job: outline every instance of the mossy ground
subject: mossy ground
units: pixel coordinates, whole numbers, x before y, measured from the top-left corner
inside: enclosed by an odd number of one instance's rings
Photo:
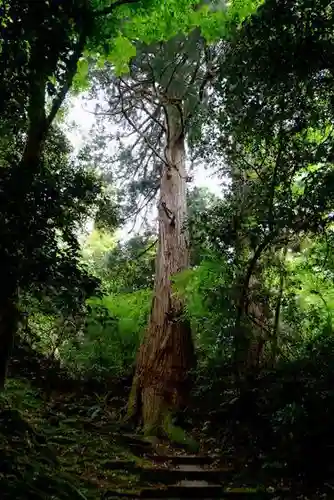
[[[44,401],[39,391],[32,388],[26,382],[10,379],[7,383],[5,394],[0,398],[0,443],[1,451],[0,488],[2,498],[22,500],[49,498],[55,500],[72,499],[100,499],[102,491],[117,490],[126,490],[137,488],[139,477],[130,470],[114,469],[112,462],[116,460],[124,460],[139,464],[141,460],[134,456],[120,441],[122,434],[115,409],[105,404],[105,401],[93,396],[78,399],[74,394],[63,395],[55,393],[48,403]]]

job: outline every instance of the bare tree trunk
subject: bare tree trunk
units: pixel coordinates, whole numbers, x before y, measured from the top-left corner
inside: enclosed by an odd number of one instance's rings
[[[182,302],[172,291],[171,277],[189,266],[189,254],[185,222],[187,209],[186,200],[185,144],[182,121],[182,103],[169,104],[165,106],[168,136],[166,143],[166,164],[163,168],[161,180],[159,210],[159,240],[156,261],[155,286],[150,318],[146,337],[139,350],[136,371],[129,403],[129,415],[141,412],[145,435],[157,435],[164,434],[170,422],[171,411],[180,407],[185,402],[189,388],[188,371],[194,364],[194,350],[190,326],[183,314],[184,310]]]

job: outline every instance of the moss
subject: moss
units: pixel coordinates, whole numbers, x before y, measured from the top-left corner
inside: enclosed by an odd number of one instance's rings
[[[171,408],[165,404],[163,397],[150,388],[145,390],[144,397],[144,420],[145,424],[143,429],[145,437],[150,439],[150,442],[155,445],[157,444],[157,438],[167,438],[172,443],[183,447],[192,452],[197,452],[199,448],[199,444],[180,427],[173,424],[173,412]]]
[[[180,427],[173,424],[172,419],[172,414],[173,413],[169,412],[165,415],[163,427],[167,437],[172,443],[183,446],[187,449],[192,452],[197,452],[199,449],[199,444]]]
[[[129,397],[127,409],[127,414],[125,420],[127,421],[131,421],[136,419],[138,415],[139,411],[138,402],[138,393],[139,389],[138,378],[136,375],[133,379],[131,390]]]

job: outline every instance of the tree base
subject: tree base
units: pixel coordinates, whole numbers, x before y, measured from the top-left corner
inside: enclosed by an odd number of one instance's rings
[[[143,433],[145,437],[155,445],[159,439],[166,439],[172,444],[183,447],[192,452],[197,452],[199,448],[199,444],[180,427],[173,424],[174,410],[166,403],[163,391],[160,391],[153,387],[144,388],[141,391],[138,377],[134,377],[133,383],[128,404],[128,410],[126,418],[126,422],[136,422],[137,424],[142,414],[143,428]]]

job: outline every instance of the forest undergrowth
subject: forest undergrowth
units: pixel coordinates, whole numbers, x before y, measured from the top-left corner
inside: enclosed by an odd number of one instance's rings
[[[125,492],[138,490],[149,483],[143,481],[140,470],[153,465],[144,455],[151,447],[123,421],[131,378],[108,381],[109,391],[101,380],[74,381],[57,364],[34,352],[27,345],[15,350],[5,394],[1,398],[0,435],[2,455],[0,486],[6,499],[99,499],[111,492]],[[190,407],[176,417],[176,421],[200,443],[199,454],[214,456],[235,468],[232,484],[266,488],[276,487],[283,493],[297,495],[293,498],[331,498],[334,471],[332,462],[328,458],[334,443],[331,421],[324,419],[334,399],[328,372],[319,378],[315,368],[317,359],[310,359],[287,368],[269,372],[256,379],[241,396],[236,394],[229,380],[226,366],[212,373],[198,373]],[[166,453],[190,453],[177,443],[171,444],[160,440],[159,447]],[[45,379],[38,375],[42,366]],[[30,371],[30,382],[25,378]],[[45,372],[45,363],[50,364]]]
[[[44,381],[30,372],[32,383],[21,377],[10,377],[7,382],[6,393],[1,399],[1,428],[2,470],[0,474],[1,489],[5,494],[4,498],[31,499],[40,498],[69,499],[100,498],[99,491],[118,488],[129,489],[137,484],[136,474],[131,474],[131,465],[127,464],[127,470],[115,471],[113,463],[117,460],[133,462],[133,469],[139,460],[122,441],[122,430],[119,420],[120,409],[125,404],[124,393],[119,398],[120,387],[114,389],[114,393],[100,394],[88,389],[86,395],[82,386],[74,385],[61,374],[56,372],[58,366],[49,366],[49,376]],[[43,358],[36,356],[33,363],[29,358],[29,370],[38,367]],[[13,359],[23,368],[24,360]],[[22,348],[20,354],[32,355]],[[53,378],[53,391],[49,390]]]

